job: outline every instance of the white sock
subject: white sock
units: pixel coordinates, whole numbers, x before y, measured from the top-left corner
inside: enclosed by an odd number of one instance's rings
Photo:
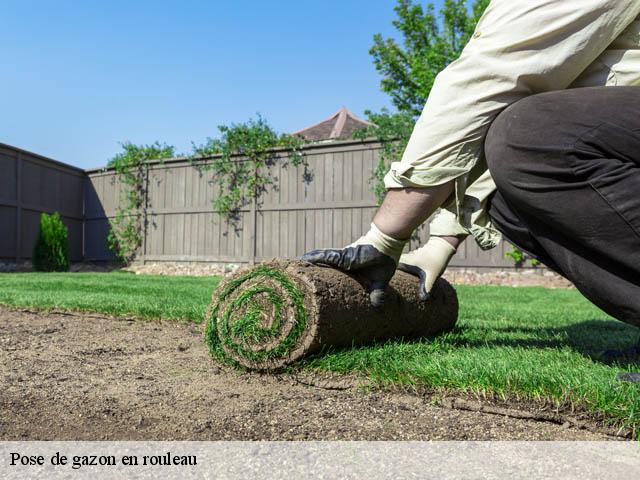
[[[426,244],[422,247],[401,256],[400,262],[408,265],[415,266],[424,271],[426,275],[425,284],[426,291],[429,292],[435,282],[444,272],[449,262],[456,252],[456,249],[448,242],[441,237],[431,236]]]
[[[405,245],[408,240],[398,240],[380,231],[372,221],[371,225],[371,229],[364,235],[348,246],[353,247],[360,245],[371,245],[377,249],[377,250],[393,259],[397,265]]]

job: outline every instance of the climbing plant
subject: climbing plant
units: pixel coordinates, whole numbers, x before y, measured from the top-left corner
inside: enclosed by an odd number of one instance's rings
[[[384,186],[384,177],[388,171],[390,164],[394,161],[399,161],[410,137],[414,124],[414,119],[411,114],[403,113],[391,113],[384,108],[381,113],[374,113],[370,111],[365,112],[369,120],[373,125],[366,127],[355,132],[353,136],[357,139],[362,139],[374,137],[380,141],[382,146],[380,152],[378,162],[369,181],[372,185],[373,191],[379,203],[382,202],[386,190]]]
[[[136,145],[129,142],[121,143],[122,151],[116,155],[108,162],[108,166],[114,169],[121,184],[120,197],[114,218],[110,220],[110,230],[107,238],[108,246],[122,263],[130,263],[135,257],[142,243],[145,226],[145,213],[147,206],[147,161],[170,158],[175,155],[174,147],[158,142],[148,145]]]
[[[214,210],[229,221],[235,228],[239,227],[241,209],[255,200],[257,204],[261,203],[262,195],[271,188],[275,188],[276,179],[268,168],[279,162],[284,166],[290,165],[295,166],[304,165],[303,179],[308,182],[310,175],[301,148],[304,142],[300,138],[286,134],[279,134],[268,124],[264,118],[259,115],[255,118],[243,123],[217,126],[220,133],[219,138],[210,138],[202,145],[193,145],[193,154],[191,160],[200,170],[209,171],[212,175],[212,182],[217,185],[217,194],[212,202]],[[204,156],[207,161],[199,162]]]

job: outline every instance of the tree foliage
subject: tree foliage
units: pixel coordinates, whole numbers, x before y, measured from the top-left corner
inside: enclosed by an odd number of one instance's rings
[[[540,265],[540,263],[537,259],[532,257],[526,253],[516,246],[512,245],[511,250],[505,253],[505,258],[510,258],[514,262],[515,266],[521,268],[526,266],[526,262],[528,261],[532,267],[536,267]]]
[[[260,203],[263,194],[275,185],[276,180],[269,168],[278,162],[285,167],[290,164],[294,166],[305,165],[305,179],[307,174],[304,157],[300,149],[303,144],[302,139],[286,134],[278,134],[259,114],[256,119],[251,119],[244,123],[219,126],[220,138],[209,138],[202,146],[193,145],[192,163],[203,157],[211,157],[197,167],[212,172],[212,180],[218,187],[218,191],[212,203],[214,210],[231,222],[235,227],[239,226],[241,209],[255,200]]]
[[[372,184],[373,190],[379,203],[383,200],[386,191],[383,179],[389,169],[389,164],[393,161],[400,158],[406,146],[415,122],[414,117],[408,113],[390,113],[387,109],[383,109],[380,113],[375,113],[371,111],[365,112],[369,120],[373,125],[360,130],[354,133],[354,138],[361,139],[376,137],[380,141],[382,146],[377,164],[370,180]]]
[[[380,113],[366,112],[369,119],[375,126],[364,129],[355,134],[355,138],[376,137],[383,143],[378,164],[371,179],[374,192],[379,202],[383,199],[385,191],[383,179],[392,162],[399,161],[406,147],[415,123],[423,108],[438,73],[458,57],[471,36],[480,17],[490,0],[474,0],[470,11],[465,0],[446,0],[438,16],[433,5],[429,3],[423,6],[411,0],[399,0],[395,9],[396,19],[392,22],[402,38],[400,43],[391,37],[386,39],[380,34],[374,35],[374,43],[370,50],[376,69],[382,76],[381,89],[390,96],[397,113],[384,109]]]
[[[459,56],[471,36],[480,17],[490,0],[475,0],[469,12],[466,0],[446,0],[437,17],[433,4],[429,3],[425,7],[411,0],[398,0],[398,5],[394,8],[397,17],[392,23],[402,37],[400,43],[392,38],[385,38],[380,34],[374,35],[374,43],[370,50],[376,69],[382,76],[381,89],[390,96],[393,104],[399,112],[409,113],[417,117],[422,110],[438,73]]]
[[[138,145],[127,142],[121,144],[122,151],[113,157],[108,163],[108,168],[114,168],[121,185],[120,198],[115,217],[110,220],[110,229],[107,239],[109,247],[121,262],[128,263],[133,261],[142,244],[144,232],[146,228],[147,190],[148,161],[171,158],[175,155],[175,147],[158,142],[148,145]]]

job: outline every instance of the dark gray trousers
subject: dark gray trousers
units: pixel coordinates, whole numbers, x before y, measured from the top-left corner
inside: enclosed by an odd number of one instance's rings
[[[640,87],[595,87],[544,93],[525,98],[504,110],[492,124],[485,143],[487,161],[498,190],[490,201],[489,214],[498,230],[510,241],[574,283],[582,294],[610,315],[625,322],[640,326]]]

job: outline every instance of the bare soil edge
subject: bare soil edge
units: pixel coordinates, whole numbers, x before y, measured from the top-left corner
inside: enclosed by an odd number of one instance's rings
[[[450,392],[415,391],[399,388],[377,388],[356,377],[304,371],[269,376],[238,371],[212,362],[202,338],[202,326],[172,322],[147,322],[117,319],[102,315],[65,312],[60,314],[35,310],[0,307],[0,408],[4,413],[0,420],[0,439],[171,440],[339,440],[424,439],[569,440],[621,439],[625,432],[612,432],[596,419],[571,414],[582,423],[571,422],[570,417],[561,411],[541,416],[541,405],[508,400],[503,405]]]
[[[577,407],[569,405],[557,405],[554,401],[544,400],[521,399],[514,395],[505,398],[489,395],[474,395],[459,391],[443,389],[438,391],[423,389],[414,393],[431,398],[434,403],[444,408],[473,412],[484,413],[518,419],[525,419],[533,421],[559,425],[565,428],[572,428],[597,433],[601,433],[611,437],[630,440],[637,439],[637,431],[630,427],[622,426],[604,415],[597,414],[582,407]]]
[[[610,437],[629,440],[637,438],[637,431],[629,427],[617,426],[604,416],[595,414],[583,408],[577,408],[569,405],[559,406],[550,401],[525,399],[509,396],[503,399],[490,395],[474,395],[460,391],[445,388],[437,389],[421,387],[415,388],[398,385],[385,386],[374,384],[367,379],[353,375],[344,375],[328,372],[299,370],[288,374],[299,383],[317,388],[333,390],[359,389],[371,392],[383,392],[415,395],[434,405],[447,409],[482,413],[512,418],[559,425],[565,428],[572,428],[606,435]]]

